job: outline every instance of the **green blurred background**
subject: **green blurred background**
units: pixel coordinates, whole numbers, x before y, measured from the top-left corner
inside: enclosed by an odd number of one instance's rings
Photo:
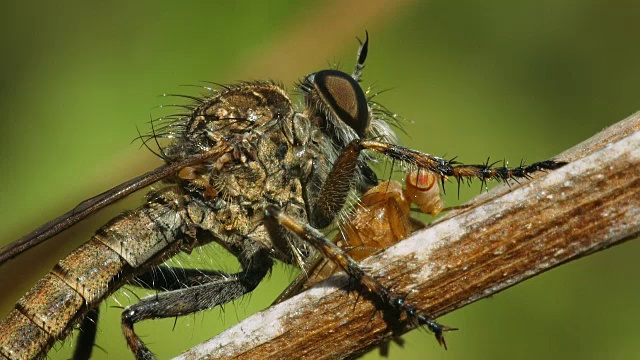
[[[172,1],[89,3],[83,1],[3,3],[2,20],[3,54],[0,58],[1,83],[0,200],[2,207],[0,243],[8,243],[87,198],[161,164],[159,160],[131,140],[137,135],[136,126],[145,132],[154,106],[168,102],[156,96],[165,93],[198,93],[178,85],[208,80],[222,83],[252,79],[280,79],[291,88],[296,78],[339,61],[350,72],[359,36],[367,29],[372,37],[364,84],[381,89],[394,89],[379,97],[381,103],[412,121],[405,126],[411,137],[403,136],[405,145],[438,155],[459,156],[460,161],[479,162],[487,158],[535,161],[551,157],[640,109],[640,54],[640,4],[621,1],[466,1],[310,2],[289,0],[264,2],[177,2]],[[448,337],[449,351],[441,350],[431,336],[417,330],[406,336],[404,349],[392,345],[391,358],[476,359],[602,359],[640,359],[640,291],[637,240],[563,266],[442,318],[442,322],[462,329]],[[280,266],[252,295],[225,307],[176,320],[145,321],[135,327],[161,359],[173,356],[267,306],[296,274],[291,269]],[[141,193],[116,208],[110,209],[0,269],[0,314],[6,314],[17,299],[61,257],[90,236],[94,230],[121,209],[141,203]],[[115,306],[130,304],[134,296],[130,291],[120,292],[101,307],[106,316],[102,319],[95,358],[130,358],[119,329],[120,310]],[[204,265],[232,270],[237,265],[220,251],[212,250]],[[48,355],[53,359],[69,359],[73,341],[66,341]],[[479,191],[475,186],[460,199],[466,201]],[[449,205],[458,203],[455,195],[446,197]]]

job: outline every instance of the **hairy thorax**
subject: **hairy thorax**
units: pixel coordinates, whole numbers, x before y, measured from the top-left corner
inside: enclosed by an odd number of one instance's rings
[[[332,163],[335,151],[323,152],[319,150],[333,145],[323,132],[313,128],[305,114],[295,112],[290,99],[280,86],[267,82],[239,84],[202,104],[181,124],[172,124],[174,133],[182,135],[164,152],[170,159],[184,158],[196,152],[208,151],[219,146],[228,146],[228,151],[214,160],[182,169],[173,180],[184,194],[189,219],[193,227],[209,233],[206,241],[216,241],[233,252],[241,251],[243,240],[249,239],[261,244],[280,260],[291,263],[294,257],[288,249],[280,249],[272,243],[263,222],[265,207],[270,204],[279,206],[298,219],[308,222],[309,194],[315,194],[327,173],[328,164]],[[291,244],[290,248],[306,249],[305,244]],[[202,245],[201,233],[197,238]]]

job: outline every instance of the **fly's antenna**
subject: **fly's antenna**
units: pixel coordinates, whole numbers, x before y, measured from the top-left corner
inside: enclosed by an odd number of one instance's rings
[[[365,65],[364,64],[368,54],[368,46],[369,40],[368,33],[366,30],[365,33],[366,35],[364,43],[358,37],[357,39],[360,44],[357,54],[357,59],[356,63],[355,68],[352,74],[352,78],[358,82],[361,81],[362,73],[364,69]]]

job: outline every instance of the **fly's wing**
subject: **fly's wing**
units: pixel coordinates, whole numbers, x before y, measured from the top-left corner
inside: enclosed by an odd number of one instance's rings
[[[82,202],[66,213],[44,224],[28,234],[10,244],[0,248],[0,265],[29,249],[45,241],[72,226],[88,216],[136,191],[178,172],[181,168],[202,162],[206,160],[215,159],[228,150],[226,146],[220,146],[214,150],[188,157],[180,161],[164,165],[119,185],[101,194]]]

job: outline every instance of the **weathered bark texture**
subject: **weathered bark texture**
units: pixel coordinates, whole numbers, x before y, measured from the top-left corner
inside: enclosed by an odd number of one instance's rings
[[[437,317],[498,292],[559,265],[637,237],[640,231],[640,112],[555,157],[570,163],[561,169],[537,176],[519,186],[501,186],[474,199],[470,208],[451,213],[397,245],[380,254],[365,260],[363,264],[384,283],[407,296],[406,301],[428,310]],[[183,359],[226,358],[252,359],[287,358],[336,359],[353,357],[370,349],[391,336],[390,326],[378,313],[373,315],[374,303],[362,299],[355,301],[357,294],[344,292],[347,277],[339,275],[291,299],[248,318],[215,338],[196,347],[183,355]],[[409,330],[410,326],[395,333],[399,334]]]

